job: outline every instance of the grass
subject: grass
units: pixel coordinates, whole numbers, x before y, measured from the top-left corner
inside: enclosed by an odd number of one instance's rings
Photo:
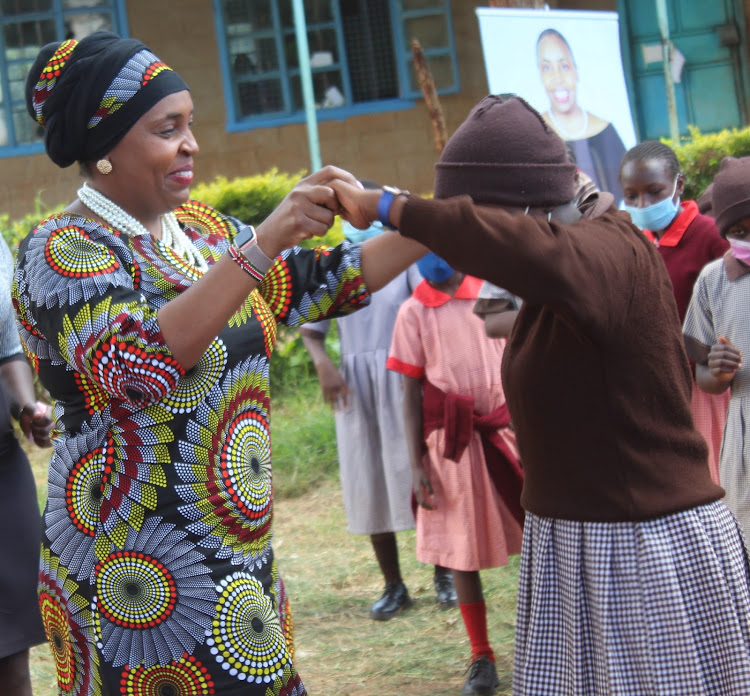
[[[273,411],[275,518],[275,549],[291,601],[295,626],[296,664],[310,694],[317,696],[402,696],[450,696],[460,692],[469,653],[468,642],[458,609],[441,611],[434,600],[431,567],[416,562],[414,531],[398,534],[403,576],[415,601],[414,607],[388,623],[369,620],[368,607],[382,593],[382,580],[367,537],[348,534],[337,476],[335,432],[331,413],[323,403],[315,381],[305,377],[294,392],[287,387],[274,394]],[[501,684],[498,694],[510,694],[518,557],[507,567],[482,572],[491,641],[495,649]],[[49,649],[44,645],[32,649],[31,669],[35,696],[56,696],[55,673]],[[27,449],[38,485],[40,501],[45,499],[48,451]]]

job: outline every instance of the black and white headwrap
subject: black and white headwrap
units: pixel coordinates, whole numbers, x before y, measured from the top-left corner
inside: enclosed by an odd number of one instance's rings
[[[60,167],[66,167],[76,162],[94,161],[106,155],[124,136],[136,121],[159,101],[170,94],[189,89],[180,76],[155,56],[144,44],[134,39],[124,39],[110,32],[96,32],[77,42],[73,40],[49,44],[42,48],[29,73],[26,83],[26,103],[28,112],[44,129],[45,148],[50,158]]]

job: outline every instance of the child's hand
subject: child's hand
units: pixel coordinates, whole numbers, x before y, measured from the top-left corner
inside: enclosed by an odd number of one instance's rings
[[[732,380],[737,372],[742,366],[742,352],[726,338],[721,336],[718,343],[714,344],[709,351],[708,360],[708,367],[712,377],[718,381],[723,382],[728,382]]]
[[[53,425],[51,414],[51,407],[38,401],[33,404],[27,404],[21,411],[19,418],[19,423],[22,430],[30,442],[40,447],[50,447],[51,444],[49,435]]]
[[[423,466],[420,465],[413,468],[413,487],[415,498],[419,506],[429,510],[436,509],[431,499],[434,494],[429,475]]]
[[[344,410],[348,408],[349,404],[350,391],[340,372],[331,362],[323,364],[319,367],[318,372],[319,379],[324,400],[336,410]]]

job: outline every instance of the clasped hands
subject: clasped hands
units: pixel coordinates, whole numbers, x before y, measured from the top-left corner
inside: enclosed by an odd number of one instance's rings
[[[333,224],[337,214],[355,226],[365,230],[374,218],[365,205],[379,192],[370,190],[366,192],[355,176],[347,171],[332,165],[328,165],[299,181],[268,218],[257,227],[258,243],[266,255],[272,258],[284,250],[298,245],[302,240],[323,236]]]

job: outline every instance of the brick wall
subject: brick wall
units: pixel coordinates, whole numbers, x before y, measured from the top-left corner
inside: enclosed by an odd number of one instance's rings
[[[227,134],[224,101],[212,4],[206,0],[161,0],[159,12],[153,12],[153,3],[145,0],[131,0],[127,5],[130,33],[151,47],[157,55],[179,72],[190,85],[196,109],[195,131],[201,150],[196,161],[196,182],[209,180],[220,174],[230,177],[258,173],[275,166],[283,171],[296,172],[310,167],[305,123]],[[408,110],[352,117],[344,121],[328,121],[319,124],[321,159],[348,169],[357,175],[422,193],[432,191],[433,166],[437,156],[427,110],[421,98]],[[16,216],[32,210],[37,194],[45,204],[54,205],[71,201],[80,182],[77,166],[60,171],[43,155],[0,159],[0,210]],[[488,91],[475,8],[485,3],[453,0],[452,10],[462,93],[443,97],[441,102],[449,136],[463,120],[471,108]],[[615,9],[615,0],[560,0],[549,3],[554,7],[601,9]]]

